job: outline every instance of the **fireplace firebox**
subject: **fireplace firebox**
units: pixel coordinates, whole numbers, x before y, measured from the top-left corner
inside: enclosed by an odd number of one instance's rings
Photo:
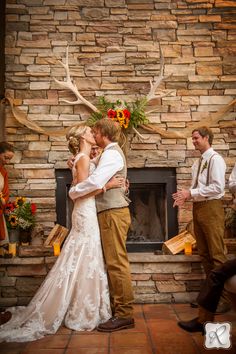
[[[130,168],[128,171],[128,178],[130,183],[129,192],[129,197],[131,201],[130,208],[132,222],[127,239],[127,250],[130,252],[143,252],[160,250],[165,241],[178,233],[177,214],[176,208],[173,208],[172,194],[176,189],[176,174],[174,168]],[[56,194],[56,201],[57,223],[58,223],[70,229],[71,225],[71,215],[73,204],[68,195],[71,182],[71,171],[67,170],[57,169],[56,174],[57,187]]]

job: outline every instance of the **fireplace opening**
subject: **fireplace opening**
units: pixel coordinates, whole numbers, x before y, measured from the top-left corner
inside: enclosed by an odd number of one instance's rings
[[[129,207],[132,221],[128,234],[126,245],[129,252],[143,252],[160,250],[165,241],[178,233],[177,215],[176,208],[173,208],[172,194],[176,189],[176,176],[174,168],[132,168],[128,170],[128,178],[130,183],[129,196],[131,202]],[[73,203],[68,196],[68,193],[72,179],[70,170],[63,170],[57,169],[56,174],[57,187],[56,194],[56,203],[57,223],[71,229],[71,216]]]

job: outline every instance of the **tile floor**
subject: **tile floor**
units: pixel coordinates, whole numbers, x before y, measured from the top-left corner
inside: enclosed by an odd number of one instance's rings
[[[63,327],[55,334],[33,342],[25,343],[0,343],[0,354],[198,354],[196,353],[220,354],[224,352],[228,354],[236,353],[236,313],[231,311],[226,314],[216,316],[216,322],[231,322],[232,326],[232,337],[231,335],[232,348],[228,350],[224,349],[204,349],[204,337],[200,334],[190,334],[177,327],[177,320],[189,320],[196,316],[198,309],[193,309],[187,304],[146,304],[144,305],[135,305],[135,317],[136,325],[134,329],[120,331],[109,334],[95,331],[91,332],[76,332]]]

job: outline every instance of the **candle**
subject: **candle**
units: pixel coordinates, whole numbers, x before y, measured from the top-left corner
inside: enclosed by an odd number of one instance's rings
[[[192,246],[191,242],[187,241],[186,240],[184,247],[184,251],[185,255],[192,255]]]
[[[16,243],[9,243],[9,254],[12,254],[13,257],[17,256],[16,255]]]
[[[58,242],[54,242],[53,245],[54,252],[54,256],[59,256],[60,254],[60,243]]]

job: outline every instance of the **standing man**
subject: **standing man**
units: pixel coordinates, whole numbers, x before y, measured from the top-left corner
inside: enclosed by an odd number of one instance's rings
[[[93,192],[99,189],[103,189],[104,193],[96,196],[96,203],[102,243],[105,261],[107,267],[111,306],[113,317],[106,322],[98,326],[98,331],[110,332],[122,329],[134,327],[133,310],[133,295],[129,262],[126,247],[126,242],[127,234],[131,221],[130,214],[128,206],[129,202],[125,196],[125,187],[106,190],[105,185],[113,175],[118,173],[126,180],[127,172],[126,160],[122,151],[117,142],[119,138],[121,130],[120,125],[110,119],[105,118],[98,121],[93,128],[94,135],[97,145],[101,147],[103,151],[95,171],[84,181],[71,188],[69,194],[73,200]]]
[[[196,237],[198,252],[201,257],[204,269],[207,277],[211,270],[225,262],[227,259],[225,253],[224,240],[223,242],[224,232],[224,209],[222,203],[222,198],[224,195],[226,165],[223,158],[211,147],[213,139],[213,134],[210,128],[203,126],[193,130],[192,135],[192,141],[196,150],[200,151],[201,155],[200,159],[193,164],[192,171],[192,187],[188,190],[181,190],[173,194],[174,202],[174,206],[180,206],[189,199],[193,199],[193,214],[194,232]],[[230,308],[226,298],[219,306],[222,312],[225,312]]]

